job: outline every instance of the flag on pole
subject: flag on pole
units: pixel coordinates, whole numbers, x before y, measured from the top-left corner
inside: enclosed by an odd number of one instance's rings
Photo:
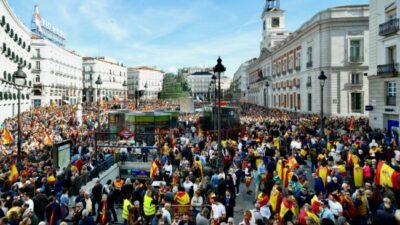
[[[399,179],[400,177],[400,173],[396,171],[391,167],[387,164],[382,161],[379,161],[376,172],[375,181],[376,184],[381,186],[386,185],[391,188],[398,190],[400,189]]]
[[[6,126],[5,127],[2,134],[2,141],[4,145],[7,145],[13,142],[14,141],[12,136],[10,132]]]

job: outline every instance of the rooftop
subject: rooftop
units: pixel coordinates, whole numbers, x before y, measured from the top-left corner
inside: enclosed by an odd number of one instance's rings
[[[145,70],[158,72],[162,73],[162,71],[151,67],[145,66],[140,66],[138,67],[130,67],[128,68],[128,72],[141,70]]]

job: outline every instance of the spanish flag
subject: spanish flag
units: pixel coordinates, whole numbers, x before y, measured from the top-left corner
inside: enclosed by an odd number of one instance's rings
[[[270,196],[270,200],[269,200],[272,210],[272,212],[276,212],[279,211],[280,207],[279,208],[282,199],[281,198],[281,194],[277,188],[277,186],[274,186],[271,191]]]
[[[43,140],[43,144],[46,146],[51,146],[53,145],[53,141],[50,136],[47,132],[45,132],[45,136]]]
[[[317,171],[317,174],[320,178],[321,176],[321,178],[323,182],[325,187],[327,184],[327,178],[329,173],[329,169],[328,168],[324,166],[320,166]]]
[[[282,220],[283,219],[287,212],[291,211],[294,215],[296,215],[298,214],[298,210],[297,205],[293,202],[286,198],[284,198],[281,204],[280,212],[279,216]]]
[[[203,176],[203,168],[201,159],[197,159],[199,160],[196,160],[192,163],[199,168],[201,175],[202,178]]]
[[[317,196],[315,194],[314,196],[311,200],[311,202],[312,212],[316,214],[319,212],[321,204]]]
[[[19,175],[18,169],[17,168],[15,164],[16,163],[12,163],[12,164],[10,168],[10,173],[11,171],[10,175],[9,180],[12,184],[13,183],[18,179]]]
[[[350,165],[354,165],[352,166],[359,164],[359,160],[358,156],[354,155],[351,151],[349,151],[347,157],[347,164]]]
[[[7,145],[13,142],[13,138],[10,132],[6,126],[5,127],[2,134],[2,141],[4,145]]]
[[[289,183],[292,178],[292,177],[294,174],[294,172],[289,169],[289,168],[285,166],[283,174],[283,183],[284,187],[288,187]]]
[[[261,191],[261,194],[260,192],[257,198],[257,201],[260,206],[261,207],[262,207],[267,204],[269,199],[267,195],[264,195]]]
[[[299,166],[299,165],[295,157],[293,156],[292,156],[288,158],[286,164],[288,167],[289,165],[289,169],[293,171],[293,170]]]
[[[156,162],[154,160],[151,165],[150,172],[150,178],[153,179],[154,179],[158,172],[158,166]]]
[[[364,185],[363,182],[364,178],[363,180],[363,169],[364,168],[360,167],[358,164],[354,166],[353,171],[353,175],[355,187],[357,187],[358,188],[363,186]]]
[[[188,205],[190,201],[190,197],[189,197],[188,193],[187,193],[184,191],[178,191],[175,196],[175,201],[180,205]]]
[[[282,181],[283,178],[283,164],[282,160],[278,160],[276,167],[277,174]]]
[[[380,186],[386,185],[391,188],[398,190],[400,189],[399,179],[400,177],[400,173],[396,171],[391,167],[387,164],[382,161],[379,161],[376,172],[375,183],[378,185],[382,185]]]
[[[318,224],[320,224],[319,217],[315,214],[312,212],[307,211],[303,209],[301,211],[300,209],[299,220],[301,225],[306,225],[306,221],[305,219],[306,217],[310,217]]]
[[[351,117],[351,119],[349,123],[349,129],[350,131],[354,131],[355,129],[354,121],[354,117]]]

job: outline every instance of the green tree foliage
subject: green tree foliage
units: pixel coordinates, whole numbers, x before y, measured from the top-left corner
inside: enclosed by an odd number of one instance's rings
[[[164,75],[163,83],[163,87],[160,95],[161,99],[175,99],[189,96],[188,89],[189,89],[185,78],[180,76],[175,76],[177,75],[170,73],[168,73]]]

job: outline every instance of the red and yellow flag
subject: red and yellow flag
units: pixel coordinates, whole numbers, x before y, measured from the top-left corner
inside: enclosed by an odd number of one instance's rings
[[[299,166],[299,165],[295,157],[293,156],[292,156],[288,158],[286,164],[288,167],[289,165],[289,169],[293,171],[293,170]]]
[[[283,171],[283,179],[282,179],[284,187],[288,187],[289,183],[292,178],[292,177],[294,174],[293,170],[292,172],[288,167],[285,167]]]
[[[310,217],[313,218],[314,221],[318,224],[320,224],[319,217],[315,214],[312,212],[307,211],[303,209],[301,211],[300,209],[299,217],[299,221],[301,225],[306,225],[306,221],[305,219],[306,217]]]
[[[398,190],[400,189],[399,179],[400,177],[400,173],[396,171],[391,167],[387,164],[382,161],[379,161],[376,172],[375,181],[376,184],[381,186],[386,185],[391,188]]]
[[[271,191],[270,198],[269,202],[270,202],[273,213],[274,212],[278,211],[278,206],[280,205],[281,199],[281,194],[277,188],[277,186],[274,186]]]
[[[12,183],[13,183],[18,179],[19,175],[19,173],[15,163],[12,163],[12,164],[10,168],[10,172],[11,172],[9,177],[9,181]]]
[[[45,136],[43,140],[43,144],[46,146],[51,146],[53,145],[53,141],[49,134],[46,132],[45,131]]]
[[[54,225],[54,224],[55,220],[54,222],[55,217],[54,219],[55,215],[55,208],[53,208],[52,211],[49,222],[49,225]]]
[[[151,165],[150,172],[150,178],[153,179],[154,179],[158,172],[158,166],[156,162],[154,160]]]
[[[14,141],[12,136],[10,132],[6,126],[5,127],[2,134],[2,141],[4,145],[7,145],[13,142]]]
[[[285,214],[290,211],[292,211],[293,214],[296,215],[298,214],[298,210],[297,205],[293,202],[286,198],[284,198],[281,204],[280,212],[279,216],[281,219],[284,218]]]
[[[355,187],[357,187],[358,188],[363,186],[364,185],[363,182],[364,182],[363,175],[363,169],[364,168],[360,167],[358,164],[354,166],[353,171],[354,181]]]
[[[320,209],[321,204],[317,196],[315,194],[314,196],[311,200],[311,204],[312,210],[313,213],[317,214],[320,210],[319,207]]]
[[[276,167],[277,174],[282,181],[283,178],[283,164],[282,160],[278,160]]]
[[[185,205],[189,204],[190,200],[189,194],[184,191],[179,191],[176,193],[175,200],[179,205]]]
[[[325,166],[320,166],[317,171],[317,174],[320,178],[321,176],[321,178],[323,182],[325,187],[327,184],[327,179],[329,171],[329,169]]]

